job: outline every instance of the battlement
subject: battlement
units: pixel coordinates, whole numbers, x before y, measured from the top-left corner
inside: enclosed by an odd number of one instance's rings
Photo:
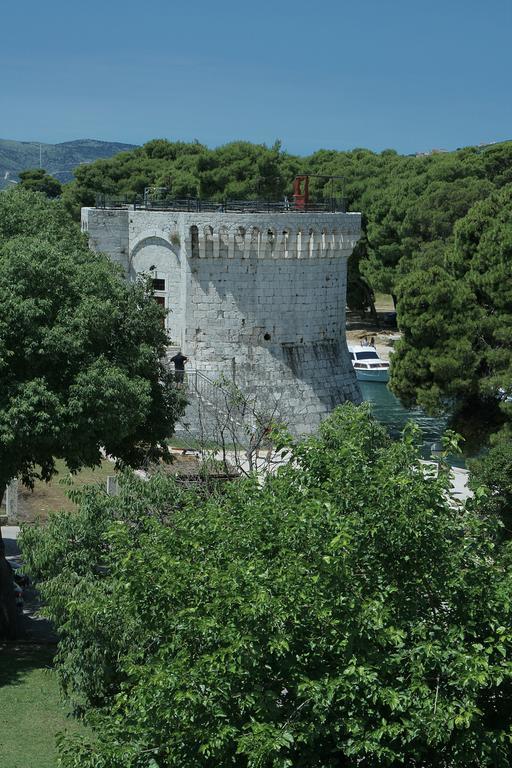
[[[185,243],[187,251],[191,258],[298,258],[327,258],[345,255],[352,251],[359,237],[360,229],[360,214],[291,213],[275,215],[253,214],[235,215],[224,213],[220,216],[216,214],[194,214],[185,221]]]

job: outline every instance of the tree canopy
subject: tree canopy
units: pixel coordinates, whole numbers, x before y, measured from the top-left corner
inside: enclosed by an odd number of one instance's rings
[[[501,544],[497,521],[476,501],[465,507],[448,502],[445,479],[424,476],[410,427],[401,441],[392,443],[364,408],[347,405],[337,410],[322,426],[319,435],[297,445],[283,438],[292,460],[262,484],[253,478],[226,485],[217,495],[207,497],[166,477],[155,477],[145,483],[126,475],[118,497],[108,497],[92,488],[81,494],[79,513],[54,515],[46,526],[25,529],[22,549],[32,572],[40,576],[48,612],[60,635],[59,670],[66,692],[93,728],[92,738],[62,740],[61,755],[65,768],[177,768],[232,765],[247,768],[397,766],[460,768],[509,766],[512,675],[511,559],[508,547]]]
[[[43,169],[28,169],[19,173],[20,182],[20,186],[31,191],[44,193],[47,197],[52,198],[58,197],[62,192],[62,184],[55,178],[49,174]]]
[[[509,265],[512,258],[512,185],[508,185],[477,203],[455,225],[452,240],[448,243],[437,242],[419,251],[409,265],[405,265],[397,282],[399,324],[403,332],[392,367],[392,387],[399,396],[411,402],[419,401],[434,410],[454,398],[463,403],[475,400],[486,402],[489,416],[493,408],[501,408],[503,419],[512,417],[512,407],[508,398],[512,391],[512,292],[509,276]]]
[[[481,488],[486,489],[487,495],[486,508],[501,521],[503,538],[512,539],[512,437],[510,433],[510,424],[503,431],[493,436],[490,449],[481,458],[471,461],[471,468],[470,485],[475,491]]]
[[[181,397],[166,379],[161,360],[168,340],[160,322],[162,312],[143,284],[129,284],[107,257],[91,252],[86,241],[60,204],[48,202],[40,195],[16,190],[0,195],[0,438],[1,481],[20,473],[29,482],[35,473],[47,478],[53,473],[53,457],[65,458],[71,470],[99,462],[101,449],[127,463],[140,463],[145,458],[161,455],[161,442],[170,435],[181,407]]]

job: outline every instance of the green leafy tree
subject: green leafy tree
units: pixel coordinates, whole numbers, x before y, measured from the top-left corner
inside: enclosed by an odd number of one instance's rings
[[[495,394],[500,389],[512,394],[512,348],[510,341],[512,330],[512,288],[509,276],[509,267],[512,256],[512,183],[485,200],[476,204],[465,217],[456,224],[453,258],[456,274],[467,283],[475,294],[483,315],[483,321],[481,325],[479,343],[483,375],[480,381],[480,388],[483,393]]]
[[[476,348],[481,319],[481,313],[474,294],[470,287],[454,275],[445,259],[443,242],[427,245],[411,264],[402,279],[397,283],[398,302],[398,320],[403,336],[397,343],[392,359],[392,389],[404,403],[410,405],[418,403],[431,412],[440,412],[456,397],[464,398],[477,393],[479,358]]]
[[[90,252],[85,238],[58,203],[48,201],[40,195],[17,189],[0,195],[0,489],[17,475],[29,486],[38,477],[48,481],[55,471],[55,458],[65,459],[71,471],[100,462],[102,449],[122,462],[137,465],[165,454],[164,439],[170,435],[183,405],[181,395],[172,384],[161,363],[167,339],[161,325],[161,311],[144,285],[127,284],[118,269],[104,256]]]
[[[447,499],[446,477],[426,477],[417,456],[414,431],[408,428],[403,440],[393,444],[364,408],[344,406],[322,425],[319,436],[296,445],[283,435],[280,445],[290,452],[290,462],[260,484],[255,477],[228,485],[213,498],[183,487],[170,478],[156,477],[145,483],[126,476],[119,496],[111,499],[93,488],[83,493],[78,514],[53,515],[47,526],[25,529],[22,548],[32,571],[41,578],[48,613],[60,633],[59,670],[69,695],[94,728],[92,739],[62,740],[61,759],[66,768],[109,768],[239,766],[244,768],[410,766],[420,768],[507,768],[511,761],[510,732],[512,691],[511,564],[509,548],[499,545],[497,527],[476,504],[455,509]]]
[[[49,174],[43,169],[28,169],[19,173],[20,182],[20,186],[28,190],[35,192],[41,192],[50,198],[54,198],[60,196],[62,192],[62,185],[58,180]]]
[[[377,321],[374,292],[370,284],[361,273],[361,261],[365,258],[367,251],[367,244],[364,237],[357,244],[348,261],[347,272],[347,305],[350,310],[362,312],[369,310],[371,313],[375,322]]]
[[[414,257],[426,243],[440,241],[448,243],[451,239],[455,222],[466,214],[474,203],[488,196],[494,189],[488,180],[473,177],[455,178],[439,178],[437,164],[422,166],[422,158],[415,159],[419,166],[415,169],[409,168],[410,173],[391,181],[388,187],[377,192],[369,213],[368,234],[369,248],[364,273],[377,290],[396,295],[395,283],[400,274],[399,265]]]
[[[479,401],[485,403],[488,420],[493,409],[501,408],[503,421],[512,415],[512,408],[506,396],[512,392],[512,352],[510,341],[512,330],[512,291],[508,274],[512,251],[512,184],[473,206],[467,215],[455,223],[453,245],[444,245],[442,241],[425,246],[418,256],[402,268],[402,276],[397,283],[399,324],[403,334],[392,363],[392,385],[395,392],[408,403],[419,402],[432,411],[448,405],[460,408]]]
[[[145,187],[165,186],[172,197],[201,196],[219,200],[227,198],[244,200],[253,198],[281,199],[286,192],[291,193],[291,182],[298,169],[298,160],[282,151],[279,141],[270,147],[240,141],[227,144],[212,150],[199,143],[170,142],[163,139],[156,139],[135,150],[118,154],[113,158],[77,167],[75,174],[76,179],[64,189],[64,202],[77,219],[81,205],[94,205],[97,194],[134,197],[143,193]]]
[[[501,522],[503,527],[502,532],[504,537],[509,541],[512,537],[512,438],[509,427],[494,437],[489,451],[482,458],[471,461],[470,487],[477,493],[482,490],[486,493],[485,508],[487,512],[497,517]]]

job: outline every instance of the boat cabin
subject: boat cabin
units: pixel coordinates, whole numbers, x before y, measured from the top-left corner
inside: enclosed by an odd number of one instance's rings
[[[358,380],[388,381],[389,377],[389,362],[381,359],[373,346],[348,346],[349,355]]]

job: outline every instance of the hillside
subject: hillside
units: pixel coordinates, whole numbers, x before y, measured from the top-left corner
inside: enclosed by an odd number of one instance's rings
[[[87,139],[71,141],[57,144],[47,144],[36,142],[24,142],[0,139],[0,189],[8,187],[11,181],[17,181],[19,171],[41,166],[62,182],[69,182],[73,177],[73,170],[82,163],[89,163],[101,158],[108,158],[123,151],[133,149],[134,145],[115,142],[110,142]]]

